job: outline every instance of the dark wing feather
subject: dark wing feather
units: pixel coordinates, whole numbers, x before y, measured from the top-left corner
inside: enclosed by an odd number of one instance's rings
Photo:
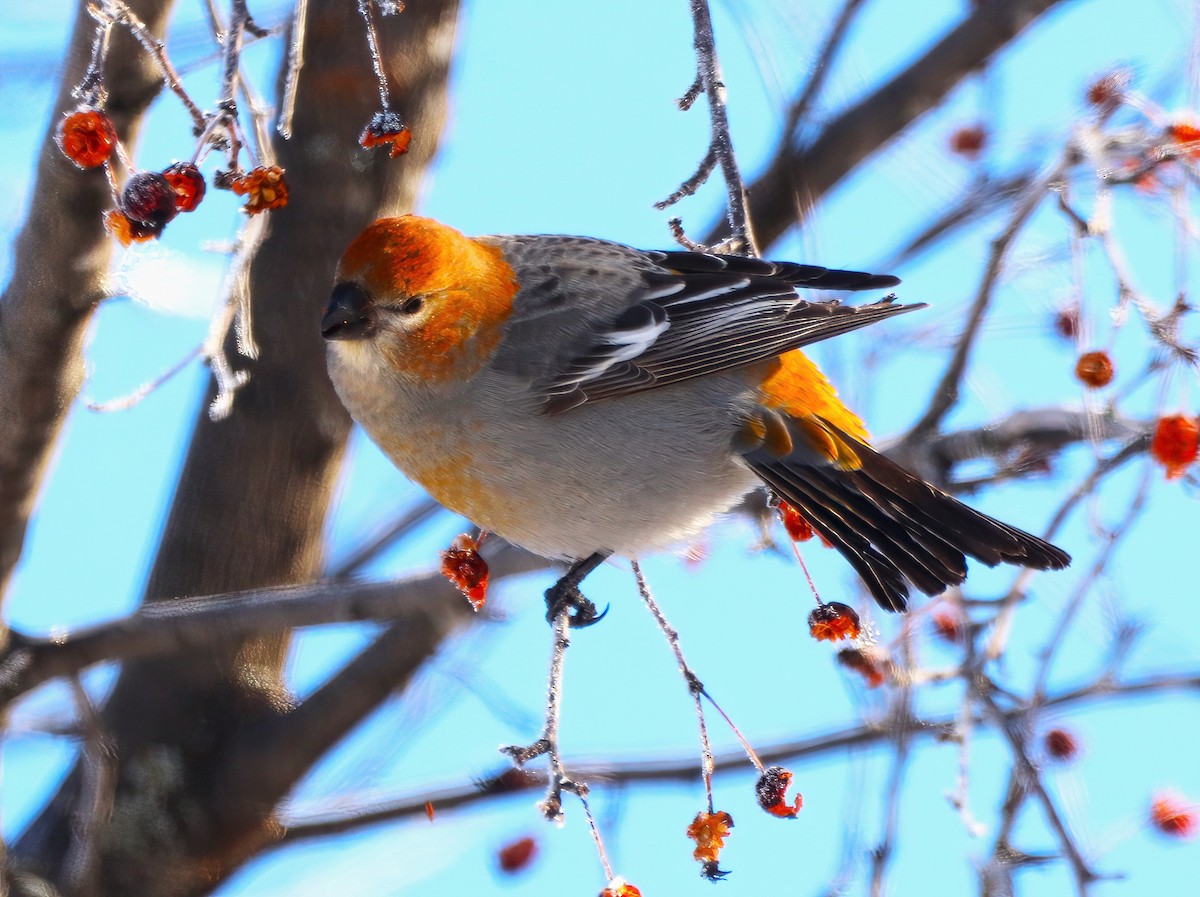
[[[642,255],[649,264],[642,272],[642,295],[631,297],[634,303],[593,336],[592,343],[535,385],[549,413],[560,412],[580,404],[748,366],[774,358],[783,353],[924,306],[895,304],[893,296],[866,306],[846,306],[834,301],[808,302],[795,295],[795,288],[857,290],[890,287],[899,282],[895,277],[742,257],[690,252],[650,252]]]

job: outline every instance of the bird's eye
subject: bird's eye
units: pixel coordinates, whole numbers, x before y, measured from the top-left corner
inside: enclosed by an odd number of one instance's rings
[[[413,315],[417,313],[422,309],[424,302],[424,298],[420,296],[414,296],[405,301],[400,307],[400,313],[407,315]]]

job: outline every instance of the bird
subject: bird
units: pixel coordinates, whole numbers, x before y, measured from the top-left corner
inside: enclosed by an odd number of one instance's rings
[[[892,276],[705,251],[643,251],[616,242],[566,235],[469,236],[434,219],[410,214],[376,220],[344,250],[321,321],[330,378],[345,408],[397,467],[447,508],[517,545],[570,566],[546,597],[550,603],[579,601],[582,578],[613,555],[633,558],[680,544],[761,487],[792,508],[849,563],[882,609],[904,611],[911,587],[932,596],[966,580],[968,556],[990,566],[1005,563],[1038,569],[1063,569],[1069,554],[1042,539],[976,511],[873,449],[865,425],[801,348],[926,306],[900,303],[893,294],[864,305],[801,297],[799,290],[878,291],[900,283]]]

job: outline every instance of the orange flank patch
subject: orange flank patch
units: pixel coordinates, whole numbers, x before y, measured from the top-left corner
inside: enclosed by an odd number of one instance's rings
[[[795,420],[812,448],[845,468],[853,469],[861,465],[852,443],[842,438],[835,428],[855,440],[869,442],[869,435],[861,419],[841,402],[833,386],[814,363],[797,349],[779,357],[776,368],[762,384],[763,405],[777,409]]]
[[[385,342],[382,346],[394,368],[425,378],[440,380],[472,376],[486,361],[501,337],[501,328],[511,312],[514,297],[519,287],[514,273],[498,248],[479,242],[439,222],[411,215],[379,220],[367,228],[344,253],[337,278],[355,281],[365,287],[381,304],[398,304],[415,297],[424,299],[424,311],[400,340]]]

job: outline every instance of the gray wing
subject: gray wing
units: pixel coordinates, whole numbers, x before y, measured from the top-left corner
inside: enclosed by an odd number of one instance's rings
[[[899,283],[896,277],[700,252],[643,252],[617,244],[566,237],[504,238],[503,249],[522,271],[522,298],[510,321],[496,366],[529,377],[546,413],[563,412],[578,405],[755,364],[789,351],[924,305],[897,305],[892,296],[865,306],[847,306],[835,301],[808,302],[795,295],[796,288],[854,290],[886,288]],[[533,260],[548,258],[546,240],[558,241],[553,248],[561,261],[551,266]],[[531,358],[530,346],[558,346],[551,354]],[[605,289],[596,289],[597,278],[603,278]]]

